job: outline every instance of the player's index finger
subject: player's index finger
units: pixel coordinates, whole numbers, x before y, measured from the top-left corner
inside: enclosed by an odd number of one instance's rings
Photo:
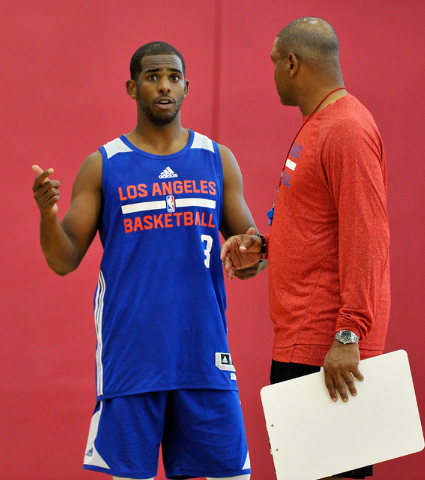
[[[43,171],[38,165],[32,165],[32,170],[35,175],[38,175],[44,172]]]
[[[42,172],[38,174],[39,180],[41,181],[41,185],[42,185],[47,181],[49,176],[54,172],[53,168],[49,168],[49,169],[45,171],[40,171]]]
[[[54,168],[50,168],[45,171],[41,170],[43,169],[37,165],[33,165],[32,168],[33,173],[38,176],[41,175],[45,178],[46,177],[50,175],[54,172]]]

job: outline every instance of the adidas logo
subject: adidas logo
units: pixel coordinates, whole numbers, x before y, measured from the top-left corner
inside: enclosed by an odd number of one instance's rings
[[[92,457],[93,455],[93,448],[92,448],[86,452],[85,455],[85,456]]]
[[[216,352],[215,361],[215,366],[221,370],[228,371],[235,371],[235,368],[232,361],[230,353],[228,353]]]
[[[221,356],[221,363],[225,365],[233,365],[230,354],[226,353],[222,353]]]
[[[169,167],[167,167],[159,176],[160,179],[167,178],[174,178],[179,176]]]

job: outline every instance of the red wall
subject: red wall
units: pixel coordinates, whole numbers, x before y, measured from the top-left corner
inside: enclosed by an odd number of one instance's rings
[[[60,214],[68,208],[73,179],[83,159],[102,144],[134,128],[136,108],[125,92],[130,55],[142,44],[156,39],[173,43],[185,56],[191,92],[183,107],[183,125],[210,136],[231,148],[239,161],[244,177],[245,195],[261,232],[268,232],[265,213],[271,206],[283,158],[302,117],[297,109],[282,108],[275,91],[269,55],[274,38],[281,28],[295,18],[308,15],[324,17],[334,26],[340,38],[342,67],[347,88],[371,110],[380,128],[388,157],[389,213],[392,236],[391,250],[393,307],[386,351],[405,349],[409,355],[420,411],[425,416],[425,387],[423,381],[423,361],[425,268],[422,252],[425,236],[423,183],[424,179],[423,86],[425,48],[422,29],[425,13],[423,0],[324,2],[320,0],[280,1],[176,0],[172,3],[120,1],[113,2],[51,0],[1,3],[0,10],[1,109],[3,182],[0,190],[2,225],[0,236],[3,272],[0,293],[0,476],[8,480],[80,480],[102,476],[81,469],[90,418],[95,402],[94,367],[95,338],[91,304],[102,250],[97,239],[79,269],[68,277],[58,277],[47,268],[38,244],[38,212],[31,195],[32,163],[55,168],[57,178],[62,181]],[[255,480],[275,479],[258,391],[267,384],[273,331],[268,315],[266,273],[249,282],[227,282],[229,339],[237,370]],[[423,452],[375,466],[376,480],[415,479],[425,468]]]

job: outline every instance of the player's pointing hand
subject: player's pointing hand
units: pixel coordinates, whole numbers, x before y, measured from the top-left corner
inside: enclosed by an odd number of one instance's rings
[[[58,209],[57,203],[59,199],[59,192],[60,182],[56,180],[50,180],[49,177],[55,171],[51,168],[45,171],[44,171],[37,165],[33,165],[32,170],[36,176],[33,186],[34,199],[35,199],[41,212],[44,213],[57,213]]]

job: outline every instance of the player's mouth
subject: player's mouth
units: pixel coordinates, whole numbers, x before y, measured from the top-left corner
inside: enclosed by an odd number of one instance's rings
[[[166,96],[158,98],[155,102],[155,105],[159,108],[164,110],[172,108],[174,101],[169,97]]]

